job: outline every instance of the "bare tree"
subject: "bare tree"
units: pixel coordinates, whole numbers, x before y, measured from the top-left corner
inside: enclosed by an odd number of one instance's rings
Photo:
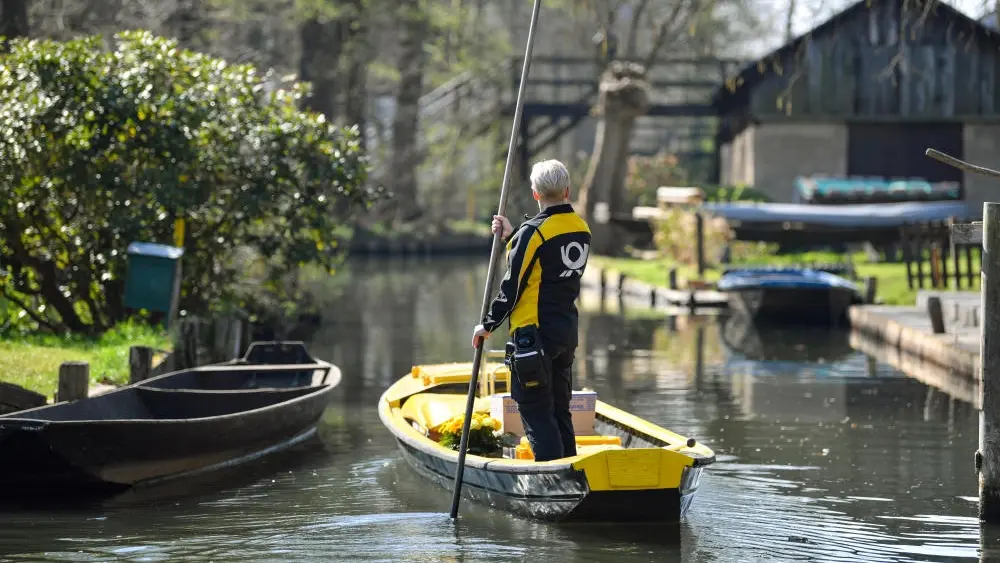
[[[600,77],[599,98],[595,112],[600,119],[596,133],[595,146],[586,176],[581,186],[578,202],[584,215],[590,219],[593,237],[592,251],[599,254],[614,254],[620,251],[621,238],[605,217],[594,215],[599,206],[612,216],[624,212],[624,183],[630,142],[636,118],[646,113],[649,107],[650,87],[645,77],[664,51],[689,54],[699,51],[698,45],[711,40],[699,31],[702,26],[711,31],[711,25],[722,0],[670,0],[666,1],[638,0],[612,2],[608,0],[578,0],[608,29],[612,21],[612,15],[626,6],[632,10],[628,23],[624,57],[628,62],[603,61],[599,68],[606,68]],[[607,55],[607,49],[602,49],[599,53]]]

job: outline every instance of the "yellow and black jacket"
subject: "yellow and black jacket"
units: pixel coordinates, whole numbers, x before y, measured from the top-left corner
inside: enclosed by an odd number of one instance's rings
[[[494,332],[504,321],[509,319],[509,333],[523,326],[537,325],[545,342],[561,345],[575,345],[577,341],[577,326],[578,314],[575,303],[580,291],[581,280],[589,255],[591,236],[587,223],[576,213],[569,203],[549,207],[523,223],[512,235],[507,244],[508,266],[506,274],[482,324],[487,331]]]

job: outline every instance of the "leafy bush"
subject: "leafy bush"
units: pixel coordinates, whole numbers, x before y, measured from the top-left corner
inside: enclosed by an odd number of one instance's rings
[[[766,202],[771,201],[764,193],[749,187],[741,186],[731,186],[709,185],[696,182],[692,183],[689,173],[682,165],[678,156],[662,151],[653,156],[633,155],[628,159],[628,172],[626,178],[626,209],[638,206],[657,206],[657,189],[662,186],[690,186],[700,188],[705,194],[705,202],[733,202],[737,201],[758,202]]]
[[[668,207],[663,210],[663,214],[654,222],[654,244],[661,254],[679,264],[690,265],[697,265],[697,247],[695,243],[697,239],[697,214],[684,207]],[[705,264],[710,267],[716,264],[723,248],[733,239],[733,232],[724,218],[703,214],[703,247]]]
[[[13,304],[39,327],[61,332],[100,333],[129,316],[123,305],[127,246],[134,241],[171,243],[175,217],[187,219],[181,308],[201,312],[233,299],[233,283],[247,267],[247,261],[234,259],[237,249],[264,260],[262,278],[268,289],[280,291],[282,278],[303,263],[316,263],[328,268],[340,261],[342,236],[335,231],[358,205],[370,204],[378,194],[364,188],[369,169],[357,128],[337,128],[316,114],[298,111],[297,104],[307,90],[301,85],[274,92],[254,69],[178,48],[177,43],[140,30],[118,34],[107,46],[100,36],[67,41],[13,40],[0,68],[2,134],[0,138],[0,174],[7,193],[0,200],[0,272],[0,297]]]
[[[753,188],[740,185],[734,186],[704,185],[699,186],[705,193],[705,198],[706,202],[718,203],[731,202],[771,202],[770,198],[762,192]]]
[[[629,210],[637,206],[657,207],[657,189],[662,186],[676,186],[685,184],[687,180],[687,173],[680,165],[679,160],[675,155],[662,151],[653,156],[633,155],[628,158],[628,169],[625,182],[626,197],[625,208]]]

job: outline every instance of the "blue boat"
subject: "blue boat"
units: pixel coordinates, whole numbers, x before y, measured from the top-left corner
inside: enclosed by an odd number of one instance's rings
[[[852,304],[861,302],[861,294],[856,284],[844,278],[827,272],[806,268],[782,267],[778,268],[756,268],[734,269],[723,274],[717,285],[718,291],[729,293],[730,306],[734,313],[745,316],[755,323],[770,324],[783,324],[838,325],[845,321],[847,308]]]

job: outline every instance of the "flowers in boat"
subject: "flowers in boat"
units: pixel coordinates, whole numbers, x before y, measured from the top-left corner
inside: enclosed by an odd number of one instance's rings
[[[468,452],[481,455],[491,455],[498,454],[502,449],[501,433],[499,431],[501,427],[501,422],[485,413],[474,413],[469,426]],[[454,450],[459,450],[462,430],[465,419],[464,415],[458,415],[439,425],[436,430],[439,436],[439,443]]]

